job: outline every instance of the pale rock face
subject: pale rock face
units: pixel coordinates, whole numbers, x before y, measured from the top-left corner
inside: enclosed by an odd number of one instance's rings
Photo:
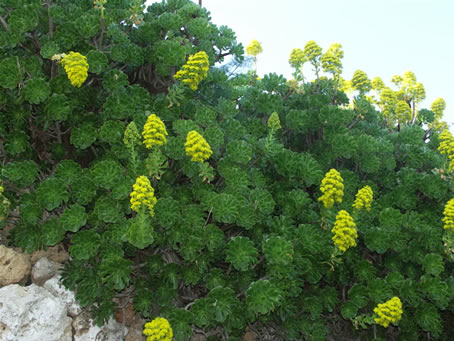
[[[93,321],[86,312],[84,312],[78,316],[73,319],[72,325],[75,331],[73,339],[75,341],[91,341],[95,340],[104,341],[116,341],[123,340],[127,334],[129,330],[125,327],[123,331],[122,325],[117,322],[112,318],[103,326],[101,327],[94,325]]]
[[[71,341],[72,337],[71,318],[67,316],[67,309],[64,303],[45,289],[34,284],[24,287],[13,284],[0,288],[0,340],[5,341]]]
[[[0,286],[3,286],[19,282],[23,279],[30,273],[31,265],[29,260],[27,256],[21,253],[15,251],[11,248],[8,248],[3,245],[0,245]]]
[[[42,286],[46,281],[55,276],[58,270],[62,266],[57,263],[52,261],[45,257],[43,257],[35,263],[33,267],[31,272],[31,276],[32,282],[38,285]]]
[[[65,288],[61,281],[61,275],[56,275],[44,283],[43,287],[56,297],[62,302],[66,305],[68,314],[72,317],[78,316],[81,312],[81,308],[75,298],[74,292],[71,291]]]

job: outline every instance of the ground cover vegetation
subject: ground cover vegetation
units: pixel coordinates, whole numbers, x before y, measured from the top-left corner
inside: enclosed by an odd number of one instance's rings
[[[135,310],[151,321],[144,326],[144,334],[151,340],[187,340],[194,332],[205,333],[211,339],[240,340],[247,328],[272,333],[274,339],[296,340],[355,339],[447,340],[451,337],[454,308],[454,205],[452,197],[452,163],[454,159],[454,140],[442,119],[445,102],[437,98],[429,110],[418,107],[426,92],[411,71],[392,79],[393,87],[358,70],[350,81],[342,78],[342,46],[336,43],[324,50],[313,41],[290,52],[289,62],[295,71],[291,81],[272,73],[260,79],[256,74],[256,61],[265,51],[257,40],[244,50],[229,27],[213,25],[207,10],[188,0],[167,0],[144,9],[143,1],[107,0],[5,0],[0,3],[0,128],[2,156],[0,198],[1,224],[14,223],[8,241],[29,252],[63,242],[72,255],[63,272],[64,285],[73,290],[82,306],[89,307],[97,323],[102,323],[120,308],[114,298],[132,299]],[[255,69],[241,74],[219,64],[230,56],[237,64],[250,57]],[[306,62],[314,68],[314,81],[301,72]]]

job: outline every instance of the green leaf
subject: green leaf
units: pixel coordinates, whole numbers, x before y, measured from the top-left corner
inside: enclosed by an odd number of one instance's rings
[[[229,158],[230,159],[234,162],[244,165],[248,163],[251,160],[252,156],[252,148],[246,141],[242,140],[234,140],[227,144],[226,149],[227,154]]]
[[[41,227],[43,245],[48,246],[53,246],[62,241],[64,238],[66,231],[59,220],[54,217],[47,220]]]
[[[82,226],[86,224],[87,218],[88,216],[85,211],[85,208],[81,206],[76,204],[77,205],[73,205],[66,209],[60,217],[60,222],[63,227],[65,231],[77,232]]]
[[[85,149],[92,145],[95,141],[97,137],[97,133],[92,123],[86,122],[72,129],[70,140],[71,144],[80,149]]]
[[[86,54],[88,65],[89,63],[89,72],[100,74],[105,70],[108,64],[108,59],[106,55],[102,52],[97,50],[91,50]]]
[[[232,195],[224,193],[221,193],[215,197],[215,199],[211,202],[213,215],[214,219],[219,222],[226,223],[233,223],[238,216],[239,212],[240,204],[236,198]]]
[[[99,133],[99,140],[110,144],[121,143],[123,143],[122,138],[123,140],[123,135],[126,128],[124,123],[120,121],[116,121],[110,120],[112,121],[106,121],[101,127]]]
[[[140,249],[144,249],[152,244],[154,240],[153,233],[153,228],[151,224],[151,220],[148,214],[142,210],[134,219],[130,219],[128,229],[125,237],[126,237],[129,243]]]
[[[207,297],[211,305],[211,310],[214,315],[214,319],[218,322],[223,323],[233,312],[234,306],[239,303],[235,297],[235,292],[231,288],[227,287],[218,287],[211,290]]]
[[[254,207],[257,211],[263,215],[269,215],[273,213],[274,209],[275,203],[272,196],[267,190],[263,189],[255,189],[250,192],[250,199],[249,197],[250,202],[254,205]]]
[[[91,177],[87,175],[82,176],[77,178],[71,185],[71,198],[77,203],[81,205],[87,205],[96,195],[97,186],[93,181]]]
[[[173,227],[179,221],[180,215],[179,216],[180,211],[180,207],[178,201],[174,200],[171,198],[160,198],[156,204],[154,208],[155,214],[158,224],[167,229]]]
[[[15,185],[19,187],[24,188],[28,187],[33,184],[38,174],[39,169],[35,162],[30,160],[24,161],[14,161],[10,162],[2,169],[1,174]]]
[[[52,41],[49,41],[41,45],[40,52],[40,53],[43,58],[50,59],[52,56],[61,52],[61,50],[59,46],[56,42]]]
[[[191,310],[193,314],[194,319],[194,323],[199,327],[210,326],[211,323],[213,319],[212,306],[209,299],[205,298],[200,298],[195,300],[193,306],[192,304]]]
[[[43,79],[39,79],[33,78],[35,79],[30,79],[25,82],[23,92],[25,99],[32,104],[38,104],[42,102],[47,99],[51,91],[49,83]]]
[[[8,154],[12,155],[16,155],[25,152],[29,146],[29,137],[25,132],[21,131],[13,131],[13,132],[6,136],[5,143],[5,148]]]
[[[124,211],[121,207],[119,202],[112,198],[107,196],[103,196],[96,201],[95,207],[93,213],[103,222],[110,223],[114,223],[120,221],[123,216],[124,218]]]
[[[190,338],[193,333],[192,326],[192,322],[194,318],[192,312],[193,311],[186,310],[182,308],[173,308],[168,315],[169,322],[172,327],[175,340],[186,340],[190,339]]]
[[[426,254],[423,261],[423,267],[425,272],[432,275],[437,276],[442,272],[444,271],[444,268],[443,259],[441,255],[433,253],[429,253],[431,254]]]
[[[429,332],[435,337],[439,336],[442,331],[442,323],[440,315],[437,309],[433,304],[429,303],[424,303],[419,306],[415,313],[415,318],[417,323],[424,331]]]
[[[64,202],[66,202],[69,198],[69,194],[66,189],[64,182],[54,177],[52,177],[45,180],[39,184],[36,191],[37,195],[37,200],[39,200],[44,207],[49,211],[51,211],[56,208],[60,206]]]
[[[52,96],[47,99],[44,109],[46,115],[49,120],[62,121],[67,120],[72,111],[71,104],[69,100],[65,95],[61,94],[54,93]]]
[[[246,291],[246,303],[248,307],[253,313],[258,314],[266,314],[277,307],[280,302],[282,298],[282,292],[272,283],[268,280],[257,280],[259,281],[252,282],[249,287]]]
[[[97,185],[105,189],[112,189],[123,176],[124,170],[117,162],[109,160],[105,160],[97,163],[93,166],[91,170],[91,174],[93,178]]]
[[[226,257],[226,261],[232,264],[235,269],[242,271],[246,271],[251,268],[251,266],[257,262],[258,252],[253,243],[249,238],[245,237],[233,237],[228,243],[225,251]]]
[[[79,182],[80,180],[79,176],[81,172],[81,168],[79,164],[72,160],[64,160],[60,162],[59,163],[55,170],[55,174],[54,174],[56,178],[62,180],[66,185],[70,185],[74,182]]]
[[[225,236],[223,232],[220,228],[215,225],[211,224],[208,224],[204,229],[204,237],[203,239],[205,243],[207,249],[211,252],[212,252],[221,248],[226,244],[225,240]]]
[[[18,84],[22,81],[24,73],[23,67],[21,67],[20,57],[8,57],[0,61],[0,86],[4,88],[11,89],[16,88]]]
[[[341,313],[343,318],[346,319],[351,319],[355,317],[357,313],[358,309],[356,305],[352,302],[348,301],[341,306]]]
[[[107,284],[107,286],[116,290],[121,290],[125,289],[129,285],[131,278],[132,265],[132,261],[128,260],[124,258],[120,255],[114,254],[110,254],[103,258],[100,264],[100,275],[103,282]]]
[[[263,245],[263,252],[267,260],[270,265],[275,265],[284,269],[292,262],[293,258],[293,250],[292,243],[288,241],[284,238],[279,236],[273,236],[267,239],[266,239]]]
[[[71,241],[71,245],[69,251],[72,257],[77,260],[87,260],[96,255],[100,246],[101,242],[101,237],[98,233],[93,230],[85,230],[77,232],[72,238]]]

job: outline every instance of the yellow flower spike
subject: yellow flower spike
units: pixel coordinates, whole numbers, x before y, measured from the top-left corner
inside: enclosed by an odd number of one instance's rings
[[[209,68],[209,62],[208,55],[203,51],[198,51],[195,55],[191,55],[186,63],[174,76],[175,79],[180,80],[185,84],[188,84],[193,91],[197,90],[198,86],[201,81],[207,77]]]
[[[323,202],[325,208],[331,208],[335,202],[341,203],[344,194],[343,189],[344,191],[343,179],[340,174],[336,169],[332,169],[327,173],[326,173],[325,177],[322,181],[320,189],[323,194],[318,200]]]
[[[155,115],[156,114],[152,114],[148,116],[148,117],[143,130],[142,134],[146,148],[150,149],[157,144],[159,146],[165,144],[167,141],[166,137],[168,134],[165,125],[160,118]]]
[[[277,130],[281,129],[281,126],[279,117],[277,113],[278,112],[273,112],[270,116],[267,122],[268,128],[273,132],[277,131]]]
[[[79,53],[71,51],[68,55],[66,55],[61,59],[61,63],[63,66],[71,83],[75,87],[80,87],[84,82],[88,76],[88,70],[89,66],[87,62],[87,58]]]
[[[150,215],[153,216],[154,214],[154,207],[157,202],[157,200],[154,194],[154,190],[148,178],[144,176],[139,176],[136,180],[135,184],[133,186],[133,190],[130,194],[131,209],[137,212],[139,212],[142,205],[148,207]]]
[[[449,167],[449,171],[450,171],[454,170],[454,138],[453,136],[448,129],[446,129],[442,131],[442,132],[439,136],[440,144],[438,148],[441,154],[446,154],[450,162]]]
[[[125,131],[123,139],[124,144],[129,148],[133,148],[132,147],[140,142],[140,135],[138,131],[137,127],[134,122],[130,122],[126,128]]]
[[[355,201],[353,205],[352,204],[353,208],[354,208],[359,210],[364,207],[368,210],[369,212],[371,208],[371,204],[373,200],[373,191],[371,187],[370,186],[366,186],[362,188],[357,192]]]
[[[289,63],[292,67],[297,68],[301,67],[307,60],[303,50],[302,50],[299,48],[295,48],[291,51],[289,59]]]
[[[197,132],[193,130],[187,134],[187,138],[185,144],[185,151],[187,155],[191,157],[191,161],[196,162],[203,162],[207,159],[212,155],[212,151],[210,146],[206,140]]]
[[[444,217],[442,220],[444,223],[444,229],[449,229],[454,228],[454,199],[452,199],[448,201],[448,202],[445,206],[444,211],[443,213]]]
[[[398,322],[401,318],[403,313],[401,300],[397,297],[393,297],[393,298],[382,304],[378,304],[374,311],[376,315],[374,319],[375,323],[382,326],[386,328],[388,327],[390,323],[394,323]]]
[[[358,236],[355,223],[353,219],[346,210],[342,210],[337,213],[335,224],[331,232],[335,235],[332,238],[334,243],[341,251],[345,252],[348,248],[356,246],[356,240]]]
[[[143,333],[147,337],[147,341],[171,341],[173,337],[173,332],[169,322],[164,318],[158,317],[150,322],[145,323]]]
[[[263,49],[260,43],[256,40],[252,40],[246,48],[246,53],[255,57],[263,51]]]

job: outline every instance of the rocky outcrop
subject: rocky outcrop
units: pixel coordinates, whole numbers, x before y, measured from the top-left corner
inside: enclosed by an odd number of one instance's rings
[[[127,304],[123,310],[124,316],[117,314],[120,319],[120,323],[111,318],[103,327],[95,326],[88,312],[83,310],[76,300],[73,292],[65,288],[61,280],[60,271],[62,267],[61,262],[67,261],[67,252],[56,247],[45,251],[40,251],[39,259],[36,254],[28,255],[0,245],[0,341],[90,341],[94,340],[103,341],[117,341],[122,340],[135,341],[144,340],[142,333],[144,321],[139,315],[134,313],[131,304]],[[31,277],[32,285],[22,286],[15,283],[26,283]],[[35,264],[29,277],[31,264]],[[128,334],[128,325],[133,331]]]
[[[0,287],[7,285],[21,282],[30,273],[31,265],[29,259],[27,256],[3,245],[0,245]]]
[[[71,318],[67,316],[67,309],[65,304],[59,299],[43,288],[34,284],[25,287],[15,284],[0,288],[0,324],[2,327],[0,330],[0,340],[5,341],[72,341],[72,333]]]
[[[36,262],[32,269],[31,274],[31,279],[34,284],[42,286],[45,282],[56,275],[61,265],[48,259],[47,257],[43,257]]]

